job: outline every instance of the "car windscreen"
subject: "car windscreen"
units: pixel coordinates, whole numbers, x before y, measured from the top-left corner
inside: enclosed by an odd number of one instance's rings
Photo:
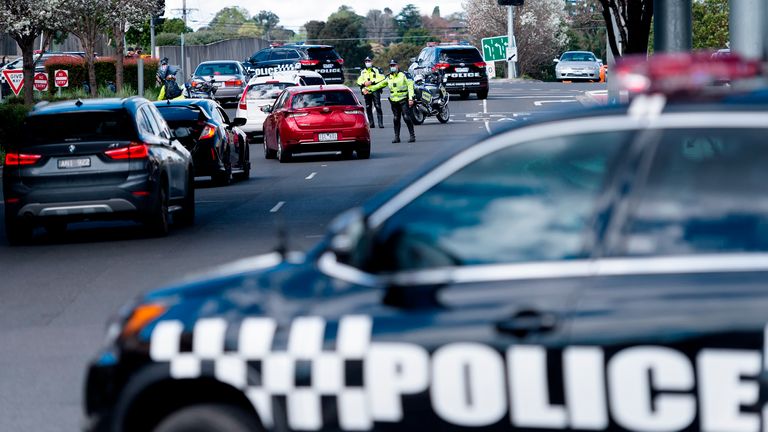
[[[561,61],[588,62],[592,62],[596,61],[595,57],[589,53],[564,53],[561,58]]]
[[[321,77],[302,77],[301,80],[302,85],[324,85],[325,83],[324,79]]]
[[[440,54],[440,62],[462,62],[467,63],[482,62],[483,60],[478,50],[473,48],[469,48],[465,49],[458,49],[442,50]]]
[[[336,60],[340,58],[338,54],[333,47],[324,47],[322,48],[308,48],[307,52],[310,59],[321,60]]]
[[[359,105],[351,92],[341,90],[343,91],[330,91],[303,93],[298,94],[293,97],[292,104],[292,108],[296,109],[300,108],[304,108],[324,106],[347,105]]]
[[[248,87],[247,92],[246,99],[276,99],[285,88],[296,86],[292,83],[279,82],[277,83],[264,83],[254,84]]]
[[[233,63],[207,63],[199,65],[194,74],[198,76],[223,75],[236,75],[240,74],[237,64]]]
[[[127,141],[134,140],[136,136],[136,128],[133,120],[127,111],[120,109],[118,110],[88,111],[69,112],[44,115],[36,115],[28,117],[21,128],[21,133],[16,141],[20,146],[56,144],[66,142],[107,141]]]

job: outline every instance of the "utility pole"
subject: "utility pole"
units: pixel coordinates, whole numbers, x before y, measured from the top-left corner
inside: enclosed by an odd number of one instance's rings
[[[508,47],[511,48],[515,46],[514,27],[514,6],[509,5],[508,8]],[[508,57],[507,59],[508,63],[508,78],[517,78],[516,61]]]
[[[745,58],[752,59],[761,59],[765,50],[763,33],[765,21],[765,0],[729,0],[729,17],[730,47],[731,51],[737,53]]]
[[[180,39],[181,39],[181,58],[180,65],[182,73],[182,78],[185,79],[185,69],[186,61],[184,49],[185,45],[185,33],[186,32],[182,31]],[[186,0],[183,0],[182,5],[181,11],[185,29],[186,29],[187,25],[188,17],[188,12],[196,9],[187,8],[186,4],[187,4]],[[179,10],[178,8],[174,10]]]
[[[155,38],[155,25],[156,17],[152,16],[150,20],[150,55],[155,58],[155,47],[156,43]]]
[[[683,52],[690,51],[692,47],[692,0],[677,0],[673,1],[665,0],[654,0],[654,50],[660,52]],[[731,6],[735,3],[744,3],[744,0],[735,1],[731,0]],[[761,0],[754,0],[755,4]]]

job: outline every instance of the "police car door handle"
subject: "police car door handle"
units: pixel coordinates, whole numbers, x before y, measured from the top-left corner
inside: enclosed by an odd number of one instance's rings
[[[524,337],[533,333],[544,333],[552,331],[557,327],[557,316],[552,313],[533,311],[523,311],[518,313],[510,319],[496,322],[496,330],[501,333],[506,333],[518,337]]]

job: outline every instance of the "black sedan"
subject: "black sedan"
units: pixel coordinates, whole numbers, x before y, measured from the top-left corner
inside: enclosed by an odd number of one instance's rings
[[[410,182],[337,219],[324,240],[308,253],[272,254],[233,264],[203,278],[144,295],[111,324],[107,345],[90,366],[86,407],[91,423],[109,430],[185,430],[182,425],[197,425],[202,430],[380,430],[393,431],[514,430],[719,430],[760,430],[768,380],[763,355],[768,317],[768,200],[764,191],[768,180],[768,115],[763,104],[720,103],[665,106],[664,98],[637,98],[631,107],[613,107],[532,121],[488,138],[415,175]]]
[[[245,119],[236,118],[233,122],[216,101],[204,99],[189,99],[183,100],[154,102],[167,123],[174,129],[185,128],[189,131],[189,136],[180,139],[181,143],[193,154],[195,176],[210,176],[217,185],[229,185],[234,177],[241,180],[249,178],[251,166],[249,148],[245,134],[236,127],[245,124]]]
[[[6,233],[10,242],[14,244],[28,242],[38,224],[53,232],[61,232],[70,222],[111,219],[132,219],[146,223],[156,235],[168,234],[169,212],[174,212],[174,221],[188,224],[193,222],[195,210],[193,169],[191,154],[178,141],[156,108],[144,98],[133,97],[126,99],[110,99],[60,102],[36,107],[26,119],[21,130],[11,141],[5,159],[3,181]],[[187,131],[177,131],[178,138],[183,139]]]

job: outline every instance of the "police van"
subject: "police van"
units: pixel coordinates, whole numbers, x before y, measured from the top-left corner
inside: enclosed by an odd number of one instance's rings
[[[463,43],[448,44],[429,43],[412,62],[409,70],[413,76],[439,72],[443,76],[446,89],[451,93],[457,93],[462,98],[466,99],[471,93],[475,93],[479,99],[486,99],[489,91],[489,79],[485,63],[479,50],[471,45]]]
[[[344,78],[343,67],[344,61],[332,46],[324,45],[311,45],[298,43],[296,44],[274,44],[257,52],[244,62],[252,75],[259,76],[269,75],[275,72],[284,71],[293,71],[297,69],[314,71],[321,74],[327,84],[344,84]]]
[[[415,174],[412,180],[337,218],[324,239],[308,253],[275,253],[240,261],[188,282],[148,293],[123,310],[109,326],[106,345],[89,366],[85,404],[90,430],[140,431],[253,430],[336,431],[395,430],[528,430],[761,431],[768,387],[765,353],[768,318],[768,169],[766,96],[747,96],[691,103],[638,92],[629,105],[589,109],[512,126]],[[724,62],[711,67],[713,80],[740,65]],[[695,65],[700,84],[709,65]]]

